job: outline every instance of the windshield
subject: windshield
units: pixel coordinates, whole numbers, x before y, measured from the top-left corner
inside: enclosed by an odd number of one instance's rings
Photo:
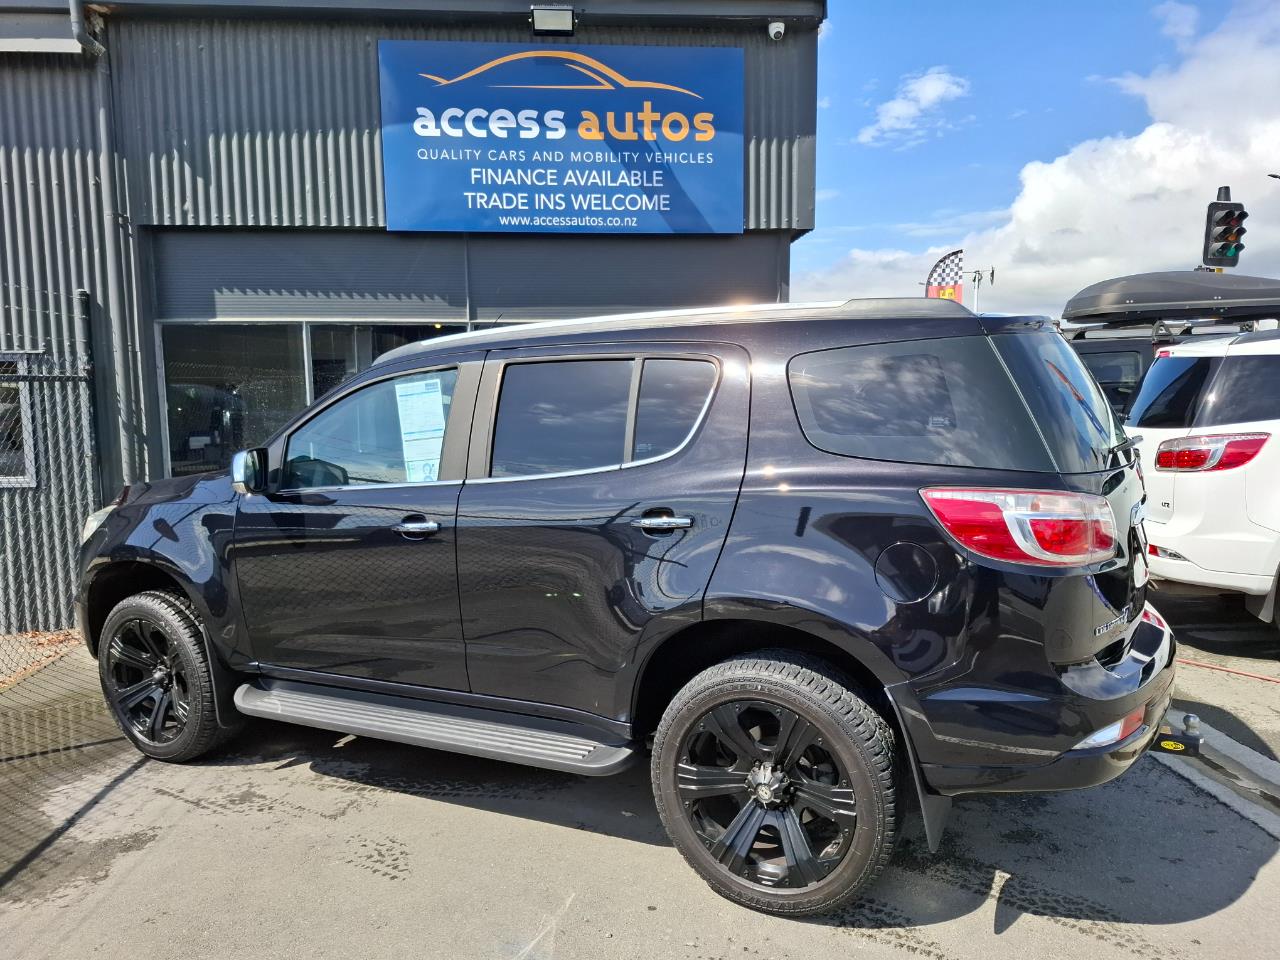
[[[1154,428],[1189,428],[1194,422],[1204,389],[1220,362],[1220,358],[1165,356],[1158,357],[1148,371],[1131,406],[1128,421],[1131,426]]]
[[[1106,469],[1111,465],[1111,451],[1125,439],[1111,407],[1102,390],[1076,353],[1056,331],[1044,331],[1030,334],[1001,334],[991,337],[1021,391],[1059,470],[1065,473],[1088,472]]]

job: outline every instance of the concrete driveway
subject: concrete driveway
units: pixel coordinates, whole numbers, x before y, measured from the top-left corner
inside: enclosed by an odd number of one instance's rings
[[[116,957],[782,958],[913,957],[935,958],[1042,957],[1241,958],[1275,956],[1280,933],[1280,819],[1242,804],[1231,807],[1182,774],[1194,761],[1145,757],[1121,781],[1090,791],[1057,795],[963,799],[957,803],[942,852],[931,857],[914,818],[893,866],[860,905],[816,922],[774,919],[738,908],[710,893],[666,842],[655,814],[644,768],[604,781],[576,777],[257,721],[227,750],[201,764],[179,767],[144,760],[117,740],[0,766],[0,795],[9,803],[20,774],[29,802],[0,841],[0,943],[13,958]],[[1190,703],[1225,691],[1197,682],[1178,695]]]

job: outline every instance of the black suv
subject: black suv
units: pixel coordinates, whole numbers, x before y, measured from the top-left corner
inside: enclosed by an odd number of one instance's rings
[[[1171,694],[1173,636],[1146,602],[1141,473],[1102,392],[1045,318],[977,316],[950,301],[874,300],[837,305],[785,305],[544,323],[450,336],[395,350],[297,416],[264,447],[238,454],[231,471],[134,485],[86,524],[78,614],[116,720],[144,754],[187,761],[222,741],[241,713],[594,776],[614,773],[650,748],[655,804],[675,846],[718,893],[758,909],[788,914],[817,913],[853,898],[889,861],[910,799],[917,798],[934,848],[954,794],[1050,790],[1098,785],[1122,773],[1150,744]]]

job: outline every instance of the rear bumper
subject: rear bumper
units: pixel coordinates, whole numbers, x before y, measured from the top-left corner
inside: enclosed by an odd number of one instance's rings
[[[1178,511],[1166,524],[1148,519],[1145,528],[1150,545],[1180,554],[1184,559],[1147,555],[1152,578],[1172,583],[1183,583],[1214,590],[1259,595],[1269,593],[1280,558],[1280,536],[1274,531],[1254,523],[1241,513],[1228,516],[1208,515],[1185,509]],[[1219,493],[1219,499],[1239,498],[1238,492],[1230,495]],[[1187,500],[1179,490],[1179,504]],[[1243,511],[1243,504],[1234,504],[1238,511]]]
[[[1087,750],[1071,750],[1046,763],[1033,766],[985,767],[974,768],[927,764],[921,766],[925,780],[935,792],[945,795],[968,793],[1025,792],[1048,792],[1087,788],[1109,782],[1124,773],[1154,742],[1172,697],[1171,682],[1157,698],[1147,704],[1142,726],[1127,738],[1116,744]]]
[[[1177,560],[1165,557],[1148,556],[1152,580],[1170,584],[1186,584],[1226,592],[1235,592],[1257,595],[1265,595],[1270,591],[1274,576],[1208,570],[1189,560]],[[1161,584],[1157,582],[1156,587],[1160,589]]]
[[[1112,780],[1129,768],[1153,742],[1172,697],[1176,646],[1169,627],[1138,623],[1130,650],[1122,661],[1105,667],[1097,662],[1069,670],[1042,684],[1030,683],[1020,691],[950,686],[926,692],[911,706],[900,711],[917,756],[924,783],[931,792],[946,796],[970,793],[1055,791],[1090,787]],[[1078,743],[1141,709],[1141,726],[1119,742],[1077,750]]]

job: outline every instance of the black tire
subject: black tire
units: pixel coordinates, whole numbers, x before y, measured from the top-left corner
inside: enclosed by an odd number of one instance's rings
[[[852,684],[825,661],[785,650],[768,650],[727,660],[698,674],[672,699],[655,734],[651,773],[658,812],[671,840],[690,865],[719,895],[766,913],[794,916],[827,912],[851,901],[873,882],[891,859],[898,835],[898,757],[894,731],[884,718],[851,690]]]
[[[234,729],[219,727],[215,711],[213,686],[199,619],[187,600],[163,591],[147,591],[122,600],[109,614],[102,627],[97,651],[100,681],[111,714],[126,737],[147,757],[172,762],[186,762],[207,753],[234,733]]]

